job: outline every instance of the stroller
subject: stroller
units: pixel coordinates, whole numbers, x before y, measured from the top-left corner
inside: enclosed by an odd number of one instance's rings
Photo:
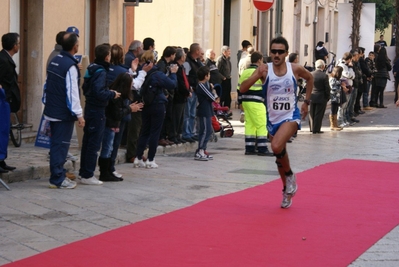
[[[234,133],[234,130],[232,125],[230,121],[229,120],[230,114],[228,114],[224,108],[225,107],[218,108],[220,107],[214,105],[214,114],[212,117],[212,122],[213,132],[210,139],[211,142],[217,142],[218,139],[216,133],[220,133],[220,138],[227,137],[232,137]],[[218,96],[220,97],[222,93],[222,89],[220,85],[216,84],[214,88]]]

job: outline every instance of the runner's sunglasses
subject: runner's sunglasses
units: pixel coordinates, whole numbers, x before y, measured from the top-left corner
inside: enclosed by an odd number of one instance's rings
[[[279,49],[271,49],[271,53],[274,54],[282,54],[286,53],[287,50]]]

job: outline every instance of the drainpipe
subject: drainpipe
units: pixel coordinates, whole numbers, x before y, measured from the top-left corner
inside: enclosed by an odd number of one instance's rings
[[[277,38],[278,37],[282,35],[282,1],[284,0],[277,0],[276,7],[276,30],[275,34]]]
[[[315,0],[315,9],[314,13],[313,28],[313,41],[314,39],[313,48],[314,49],[313,56],[313,62],[317,61],[316,60],[315,52],[316,36],[316,29],[318,21],[318,0]]]

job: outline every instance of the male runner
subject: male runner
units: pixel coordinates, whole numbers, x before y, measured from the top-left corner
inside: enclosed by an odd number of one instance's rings
[[[305,68],[298,64],[286,62],[285,59],[288,55],[289,46],[287,40],[283,37],[277,37],[271,41],[270,48],[271,63],[260,65],[250,78],[241,83],[240,91],[244,94],[259,78],[262,81],[265,94],[265,101],[267,113],[267,127],[271,143],[271,147],[276,158],[276,162],[281,179],[283,183],[283,199],[281,205],[282,208],[289,208],[292,203],[292,198],[297,190],[296,178],[290,167],[289,158],[286,149],[286,143],[297,130],[300,130],[301,114],[304,119],[308,113],[308,109],[313,83],[313,76]],[[297,104],[296,96],[297,86],[297,79],[300,77],[307,81],[306,90],[306,97],[300,113]]]

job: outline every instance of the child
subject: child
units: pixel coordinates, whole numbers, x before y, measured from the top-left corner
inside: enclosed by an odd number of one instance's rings
[[[97,154],[100,148],[105,127],[105,110],[109,100],[120,97],[120,93],[109,89],[106,85],[106,75],[110,65],[110,44],[103,44],[97,46],[95,49],[95,58],[94,63],[90,64],[88,67],[84,78],[83,91],[86,98],[86,103],[84,113],[84,118],[86,122],[84,128],[84,132],[82,144],[80,161],[79,179],[82,184],[93,185],[100,185],[104,183],[98,180],[94,175],[97,159]]]
[[[214,114],[212,103],[215,99],[209,82],[210,76],[210,69],[206,66],[201,66],[197,72],[197,76],[199,81],[196,90],[198,101],[197,114],[199,126],[199,133],[198,148],[195,154],[194,160],[207,161],[214,158],[206,152],[207,144],[209,140],[212,133],[212,125],[211,118]]]
[[[217,115],[225,116],[226,118],[230,118],[232,117],[232,113],[229,109],[228,107],[222,107],[220,104],[220,98],[218,97],[216,97],[214,102],[212,102],[213,109],[215,110]]]
[[[123,178],[114,176],[111,169],[112,160],[111,155],[114,148],[114,142],[115,134],[119,132],[119,125],[124,117],[132,112],[142,111],[143,103],[133,102],[135,103],[130,104],[133,99],[131,89],[133,80],[129,73],[125,72],[118,75],[114,82],[109,87],[122,94],[120,98],[110,100],[105,112],[106,118],[106,125],[102,142],[102,146],[100,156],[98,160],[98,164],[100,169],[100,174],[99,181],[122,181]]]

